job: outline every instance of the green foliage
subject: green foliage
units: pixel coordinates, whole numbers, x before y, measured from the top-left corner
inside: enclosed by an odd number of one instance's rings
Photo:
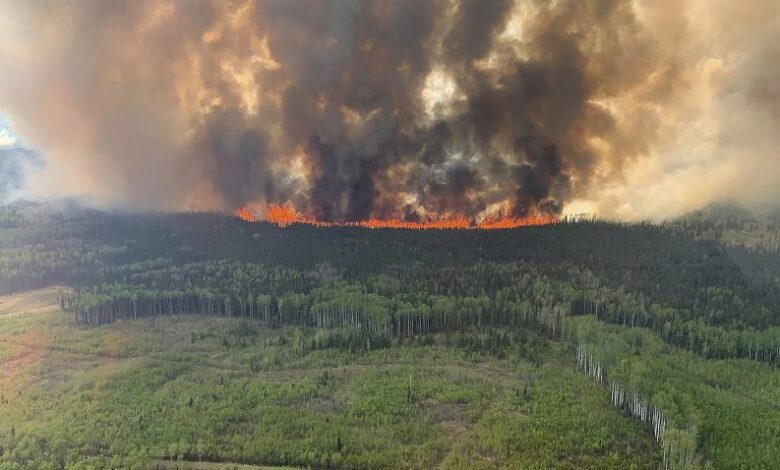
[[[29,388],[0,391],[0,468],[148,468],[151,462],[212,461],[335,468],[498,468],[652,468],[662,464],[674,468],[769,468],[777,462],[780,344],[780,263],[777,219],[758,220],[731,209],[714,210],[662,225],[582,222],[490,232],[449,230],[409,231],[250,224],[215,214],[108,214],[77,209],[64,214],[39,205],[0,211],[0,295],[56,284],[67,285],[58,298],[59,308],[68,315],[10,318],[0,323],[0,361],[23,362],[14,342],[33,333],[47,338],[44,364],[31,373]]]
[[[457,346],[441,346],[444,337],[432,335],[430,345],[403,345],[377,349],[300,349],[301,342],[346,338],[347,330],[255,327],[254,342],[245,336],[246,330],[227,318],[193,316],[152,318],[85,329],[62,323],[25,322],[27,330],[59,337],[55,347],[67,349],[68,362],[47,361],[31,372],[32,383],[6,407],[0,406],[0,468],[146,468],[154,462],[214,461],[267,465],[360,468],[427,468],[465,458],[461,450],[486,438],[502,449],[503,428],[543,429],[533,448],[517,449],[500,457],[503,463],[530,461],[543,454],[548,462],[581,462],[584,468],[605,468],[614,457],[603,456],[603,448],[634,461],[657,462],[659,451],[637,423],[625,419],[609,405],[602,391],[569,367],[566,353],[551,348],[541,369],[508,353],[517,347],[511,334],[500,330],[486,335],[507,338],[507,358],[501,359],[487,354],[480,363],[463,362]],[[561,416],[569,413],[603,442],[599,449],[583,443],[564,418],[549,419],[557,401],[546,388],[569,397],[559,405]],[[530,389],[522,405],[533,412],[530,417],[514,412],[504,414],[507,407],[519,406],[515,390]],[[105,345],[121,336],[127,356],[107,356]],[[255,357],[277,357],[274,368],[252,369]],[[241,338],[247,339],[245,348],[223,350],[222,338],[233,344]],[[552,438],[555,434],[570,436],[562,442]],[[0,334],[8,323],[22,322],[21,318],[1,324]],[[617,438],[629,429],[631,438]]]
[[[610,381],[621,384],[625,389],[648,397],[651,404],[662,409],[674,431],[663,439],[665,449],[673,444],[678,449],[696,449],[717,468],[770,468],[780,460],[780,437],[773,430],[780,429],[780,415],[774,411],[780,401],[780,371],[762,363],[745,359],[709,360],[663,342],[658,336],[643,328],[629,329],[604,325],[592,318],[579,318],[576,327],[578,337],[592,346],[589,350],[601,364]]]

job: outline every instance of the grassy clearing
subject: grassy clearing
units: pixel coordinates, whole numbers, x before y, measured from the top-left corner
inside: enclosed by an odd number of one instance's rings
[[[60,313],[40,313],[33,316],[16,316],[0,319],[0,345],[6,351],[29,350],[12,381],[3,384],[4,403],[0,407],[0,436],[7,451],[0,459],[0,468],[48,468],[46,462],[66,461],[73,468],[143,468],[164,463],[169,468],[227,468],[242,464],[281,466],[329,466],[359,468],[652,468],[659,455],[644,427],[611,408],[604,391],[570,367],[570,352],[554,342],[546,361],[538,366],[520,358],[511,347],[501,358],[469,354],[445,345],[444,337],[435,337],[432,345],[406,342],[379,350],[300,350],[302,330],[240,324],[237,320],[200,316],[155,318],[117,323],[91,329],[76,328]],[[18,355],[6,353],[3,368]],[[237,464],[194,464],[200,460]]]
[[[276,467],[251,465],[230,463],[204,462],[194,462],[178,461],[174,462],[162,460],[151,461],[153,469],[158,470],[290,470],[294,467]]]
[[[62,287],[54,286],[41,289],[5,296],[0,296],[0,316],[28,314],[33,313],[51,311],[55,309],[57,305],[57,295]]]

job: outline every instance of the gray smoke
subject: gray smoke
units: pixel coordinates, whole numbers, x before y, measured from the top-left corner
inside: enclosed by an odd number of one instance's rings
[[[11,145],[7,146],[0,146],[0,204],[7,203],[18,196],[20,191],[23,187],[27,173],[31,170],[42,165],[42,161],[40,157],[36,152],[18,145]]]
[[[511,2],[507,0],[278,0],[225,2],[158,0],[122,1],[36,1],[0,5],[0,111],[12,115],[21,133],[46,156],[49,169],[31,183],[32,189],[86,192],[106,202],[150,208],[213,208],[231,210],[245,204],[291,204],[301,213],[324,220],[357,220],[371,217],[408,219],[560,213],[570,201],[593,201],[602,213],[626,217],[617,206],[631,203],[643,191],[638,183],[644,167],[671,176],[674,167],[656,168],[672,143],[686,140],[672,132],[671,116],[695,121],[702,111],[679,98],[696,92],[691,67],[701,67],[702,52],[678,47],[692,30],[678,7],[617,0]],[[735,78],[733,88],[747,90],[741,111],[753,117],[755,108],[777,120],[776,95],[766,61],[747,61],[728,77],[746,76],[751,86]],[[767,33],[755,55],[770,58],[776,36]],[[652,207],[632,204],[633,214],[652,214]],[[663,7],[671,12],[668,23],[660,20]],[[767,14],[771,3],[753,6]],[[692,197],[677,186],[681,198]]]

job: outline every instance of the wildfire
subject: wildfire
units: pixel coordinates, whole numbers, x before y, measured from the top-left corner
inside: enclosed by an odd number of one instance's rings
[[[477,228],[484,229],[507,229],[525,226],[536,226],[553,224],[559,222],[559,218],[555,215],[539,213],[541,214],[534,214],[523,217],[522,218],[510,217],[491,219],[485,219],[477,224]]]
[[[251,213],[248,208],[244,207],[241,207],[235,211],[235,216],[240,219],[246,222],[255,222],[256,220],[254,216]]]
[[[242,207],[236,210],[235,215],[238,218],[247,222],[255,222],[261,220],[283,227],[287,227],[293,224],[306,224],[321,227],[351,226],[372,229],[389,228],[415,230],[440,229],[482,229],[487,230],[508,229],[526,226],[536,226],[553,224],[559,221],[559,217],[548,214],[535,214],[522,217],[506,217],[485,219],[475,223],[463,217],[430,220],[421,222],[407,221],[399,219],[380,219],[372,218],[360,221],[350,222],[327,222],[301,216],[292,208],[282,205],[270,205],[265,218],[261,219],[255,217],[247,207]]]
[[[294,223],[301,222],[301,220],[297,215],[294,210],[284,206],[276,205],[271,205],[268,211],[267,220],[272,223],[284,227]]]

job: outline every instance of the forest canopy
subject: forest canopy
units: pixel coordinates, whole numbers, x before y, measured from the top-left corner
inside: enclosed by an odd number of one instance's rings
[[[652,447],[643,458],[648,465],[657,460],[672,469],[705,466],[758,465],[778,458],[776,441],[761,437],[739,452],[726,453],[722,447],[741,445],[776,425],[777,414],[745,401],[744,429],[726,432],[718,411],[724,404],[714,390],[731,394],[741,375],[757,381],[755,392],[778,381],[776,366],[780,364],[779,264],[773,219],[761,221],[719,211],[720,218],[701,212],[668,224],[626,224],[587,220],[505,230],[410,230],[298,225],[283,227],[211,213],[161,214],[119,214],[72,207],[18,204],[0,211],[0,295],[58,285],[58,315],[73,332],[125,328],[138,322],[201,323],[204,315],[222,323],[225,332],[216,337],[193,331],[190,343],[244,352],[247,378],[326,351],[347,351],[355,357],[405,347],[452,348],[470,360],[509,360],[540,368],[556,366],[553,380],[562,379],[560,366],[592,378],[596,393],[627,419],[640,423]],[[281,465],[323,465],[323,455],[282,457],[268,450],[231,458],[223,451],[233,446],[201,440],[212,460]],[[10,449],[20,445],[14,429],[0,428]],[[338,453],[348,467],[368,465],[359,456]],[[733,399],[752,400],[753,389],[739,392]],[[269,328],[279,339],[257,343]],[[14,452],[0,462],[27,462]],[[173,454],[158,450],[151,453],[164,460]],[[130,459],[129,448],[115,451]],[[193,460],[197,447],[184,452]],[[89,451],[92,457],[115,454]],[[690,373],[676,370],[683,363]],[[268,348],[280,348],[271,357]]]

